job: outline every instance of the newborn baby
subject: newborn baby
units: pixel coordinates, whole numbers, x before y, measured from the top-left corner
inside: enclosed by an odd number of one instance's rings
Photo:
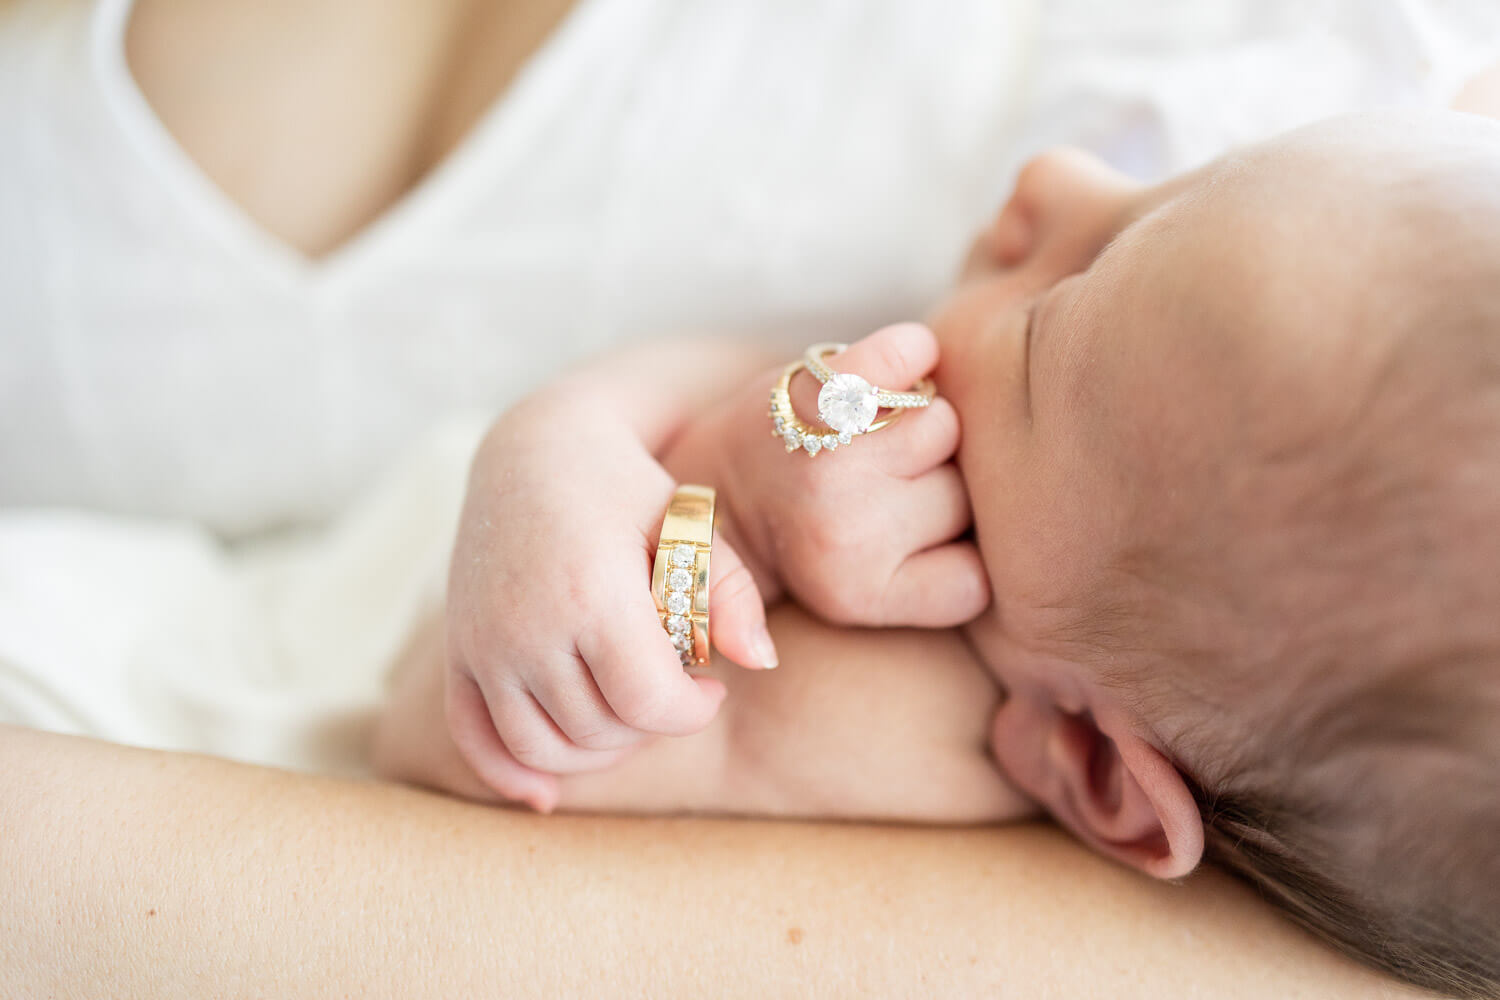
[[[570,649],[526,610],[542,556],[501,570],[460,533],[444,642],[439,632],[405,666],[376,753],[385,773],[480,798],[522,799],[539,806],[816,814],[960,821],[1013,818],[1030,813],[1029,797],[1092,847],[1160,878],[1191,872],[1205,854],[1250,879],[1299,920],[1362,959],[1425,986],[1483,996],[1500,992],[1500,125],[1464,114],[1382,115],[1333,120],[1228,157],[1190,176],[1141,189],[1083,155],[1050,153],[1020,176],[1013,198],[977,241],[955,291],[931,316],[932,336],[911,324],[880,332],[831,361],[890,387],[903,387],[936,362],[939,390],[953,406],[910,415],[899,424],[823,457],[784,454],[765,424],[764,397],[773,372],[686,423],[632,429],[663,460],[650,491],[596,478],[592,488],[618,505],[641,508],[632,521],[639,577],[673,478],[719,485],[728,510],[714,596],[721,651],[753,666],[776,661],[760,634],[757,589],[770,600],[785,590],[823,618],[858,623],[940,625],[976,617],[962,633],[830,629],[792,610],[771,616],[783,671],[723,674],[733,690],[701,735],[639,748],[633,733],[702,729],[724,696],[712,677],[623,711],[612,693],[623,688],[608,619],[582,626]],[[508,456],[503,477],[482,475],[482,451],[469,506],[546,490],[539,429],[561,410],[524,411],[510,431],[485,446]],[[515,507],[514,528],[568,564],[561,500]],[[529,735],[505,692],[529,694],[554,743]],[[525,664],[539,647],[562,655],[575,688]],[[945,460],[954,450],[971,505],[976,553],[962,537],[969,516]],[[1024,798],[979,765],[986,728],[996,764]],[[482,606],[516,631],[486,645]],[[844,517],[865,531],[831,536],[808,527]],[[499,575],[500,587],[477,597],[471,577]],[[621,459],[592,459],[606,478]],[[639,617],[622,596],[616,620]],[[810,413],[809,387],[800,385],[799,412]]]

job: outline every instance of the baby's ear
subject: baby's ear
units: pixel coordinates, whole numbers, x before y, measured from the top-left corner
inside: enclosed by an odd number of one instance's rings
[[[1155,746],[1134,731],[1124,718],[1098,722],[1092,713],[1057,713],[1047,740],[1046,757],[1062,799],[1054,810],[1067,825],[1102,853],[1158,878],[1178,878],[1197,867],[1204,850],[1203,825],[1194,795],[1177,769]]]

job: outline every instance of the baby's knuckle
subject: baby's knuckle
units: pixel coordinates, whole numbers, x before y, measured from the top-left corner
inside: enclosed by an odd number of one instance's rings
[[[859,533],[853,517],[839,517],[829,516],[815,518],[807,530],[807,538],[814,558],[827,562],[836,561],[839,556],[857,544]]]
[[[726,604],[737,600],[749,592],[753,592],[755,587],[753,576],[743,564],[737,564],[716,581],[711,590],[710,595],[711,602],[715,604]]]
[[[643,687],[629,689],[619,697],[619,704],[612,706],[623,723],[635,730],[650,731],[659,726],[664,719],[667,708],[667,701],[659,691],[652,687]]]
[[[570,568],[563,576],[561,587],[566,603],[560,606],[576,608],[587,608],[597,596],[597,580],[593,578],[587,570]]]
[[[502,739],[513,758],[522,765],[537,770],[547,770],[550,762],[550,750],[544,739],[518,733],[502,734]]]
[[[568,735],[572,743],[581,749],[595,751],[605,751],[615,749],[623,744],[620,736],[601,719],[574,728]]]
[[[880,341],[878,351],[879,363],[884,366],[884,370],[890,372],[910,373],[914,367],[910,352],[905,342],[900,338],[886,338]]]
[[[823,616],[835,624],[844,625],[860,625],[867,617],[868,605],[864,586],[841,578],[827,581],[827,585],[819,602]]]

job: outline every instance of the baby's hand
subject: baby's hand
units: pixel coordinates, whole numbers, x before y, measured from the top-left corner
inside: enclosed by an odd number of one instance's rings
[[[621,758],[648,733],[684,735],[699,731],[713,718],[726,690],[719,680],[688,675],[660,622],[650,590],[650,574],[662,517],[676,484],[618,417],[595,412],[578,391],[559,390],[527,400],[496,423],[476,453],[450,570],[447,612],[446,719],[455,744],[478,778],[500,795],[548,812],[557,802],[557,774],[602,769]],[[716,645],[729,658],[747,665],[774,665],[761,599],[730,544],[714,545],[710,599]],[[719,586],[724,579],[742,581],[729,589]]]
[[[849,625],[947,627],[973,619],[989,602],[988,582],[975,545],[961,538],[972,522],[967,494],[953,460],[959,439],[959,420],[951,405],[939,397],[928,408],[911,410],[890,426],[857,438],[829,453],[788,453],[782,439],[773,434],[766,403],[779,370],[756,379],[746,392],[689,432],[665,462],[675,473],[707,475],[721,482],[720,503],[729,514],[732,533],[769,600],[783,587],[805,606],[830,622]],[[928,328],[909,322],[879,330],[827,361],[834,370],[855,373],[882,389],[905,390],[937,365],[937,342]],[[792,402],[803,421],[816,425],[818,381],[803,371],[792,380]],[[695,468],[710,453],[721,456],[712,472]]]

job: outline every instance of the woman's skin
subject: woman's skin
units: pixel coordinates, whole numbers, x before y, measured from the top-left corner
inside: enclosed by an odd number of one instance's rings
[[[1198,995],[1220,997],[1413,997],[1304,936],[1227,877],[1207,872],[1180,886],[1154,882],[1108,863],[1046,826],[943,830],[760,822],[533,816],[386,785],[301,776],[196,756],[148,751],[0,726],[0,974],[3,997],[437,997],[783,995],[793,982],[798,996],[1172,996],[1190,982]],[[972,733],[945,743],[939,734],[913,768],[886,756],[894,781],[911,782],[926,767],[952,774],[956,754],[981,763]],[[783,623],[783,651],[815,655],[827,642]],[[940,700],[975,689],[956,671],[940,684]],[[893,663],[840,661],[847,670],[888,671]],[[913,677],[925,666],[902,658],[899,666]],[[607,806],[607,787],[589,792]]]
[[[328,255],[386,212],[416,186],[456,148],[573,6],[573,0],[273,0],[225,0],[207,5],[184,0],[137,0],[126,33],[127,61],[134,79],[157,117],[210,180],[270,235],[311,257]]]

